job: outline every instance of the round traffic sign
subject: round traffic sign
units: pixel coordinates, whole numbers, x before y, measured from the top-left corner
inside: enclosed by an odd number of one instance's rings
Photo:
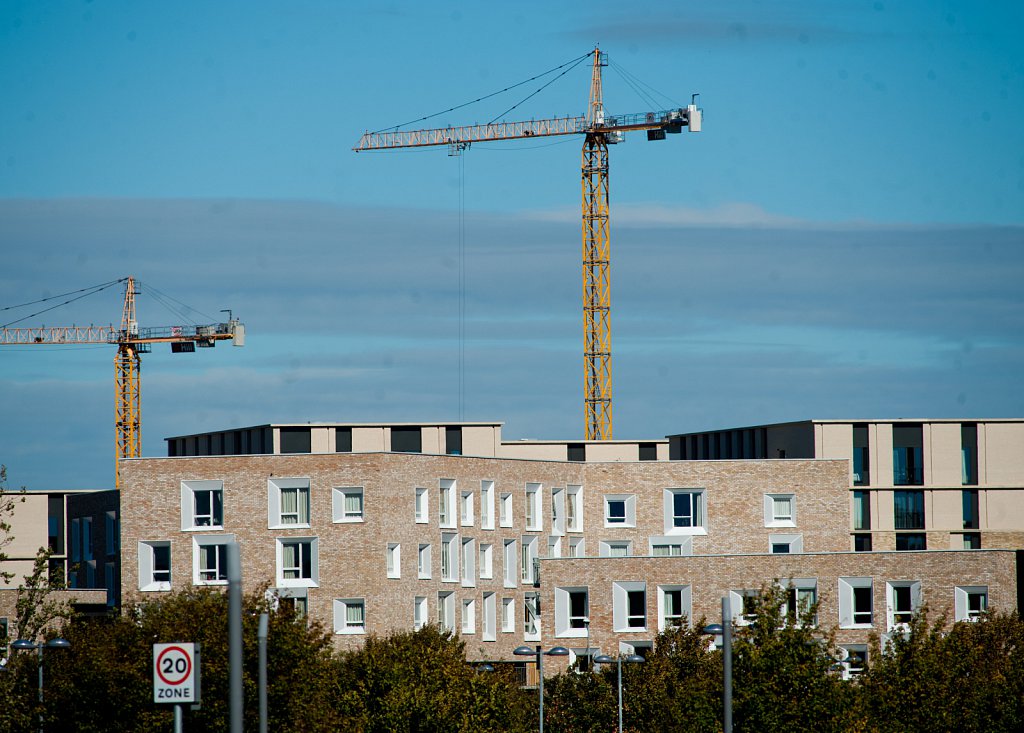
[[[191,656],[186,650],[179,646],[169,646],[162,650],[157,657],[156,670],[161,681],[168,685],[179,685],[188,680],[191,674],[192,668]]]

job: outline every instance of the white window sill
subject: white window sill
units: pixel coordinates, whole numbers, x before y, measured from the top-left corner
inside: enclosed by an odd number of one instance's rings
[[[388,574],[387,577],[389,579],[400,579],[401,576],[398,574]]]
[[[669,536],[705,536],[708,534],[706,528],[702,526],[690,527],[676,527],[668,527],[665,534]]]
[[[315,588],[319,587],[319,583],[312,579],[303,578],[295,579],[289,579],[277,578],[277,586],[283,588]]]
[[[197,586],[224,586],[228,585],[228,580],[208,580],[194,579],[193,584]]]
[[[556,638],[587,638],[587,632],[586,628],[581,629],[573,628],[566,629],[555,634]]]
[[[795,521],[787,520],[782,520],[778,521],[772,521],[765,524],[765,528],[794,528],[797,526]]]
[[[365,521],[363,517],[344,517],[340,518],[335,518],[331,521],[336,524],[347,523],[362,523]]]
[[[193,526],[184,528],[180,531],[187,532],[223,531],[224,527],[221,525],[211,525],[207,526]],[[111,554],[108,550],[108,554]]]
[[[365,627],[355,627],[353,628],[336,629],[334,634],[341,635],[360,635],[365,634]]]
[[[268,529],[278,530],[299,529],[308,529],[312,526],[308,523],[298,524],[291,523],[283,524],[269,525]]]
[[[170,582],[156,582],[147,584],[139,588],[140,592],[152,592],[169,591],[171,590],[171,586]]]
[[[604,528],[635,528],[635,523],[625,522],[609,522],[606,517],[604,524]]]
[[[615,633],[648,633],[647,627],[626,627],[622,628],[617,628],[613,629]]]
[[[855,623],[857,624],[840,625],[839,628],[842,629],[871,629],[875,626],[871,623]]]

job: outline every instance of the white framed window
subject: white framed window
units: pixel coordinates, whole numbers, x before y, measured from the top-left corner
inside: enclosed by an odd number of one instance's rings
[[[636,495],[628,494],[604,495],[604,522],[606,527],[635,527],[636,521],[635,513],[636,503]]]
[[[480,505],[481,528],[487,530],[493,530],[495,517],[495,500],[494,481],[488,480],[481,480]]]
[[[555,636],[561,638],[580,638],[588,636],[589,618],[589,589],[585,587],[555,587],[554,599]]]
[[[921,585],[919,581],[888,581],[886,585],[887,613],[887,628],[891,630],[907,627],[915,614],[919,611],[921,604]]]
[[[566,525],[565,519],[566,515],[566,493],[564,488],[552,488],[551,493],[551,532],[555,535],[561,535],[565,533]]]
[[[840,577],[838,581],[839,601],[839,622],[840,628],[870,628],[873,624],[873,590],[871,577]]]
[[[585,541],[583,537],[569,537],[567,544],[567,557],[585,557]]]
[[[839,646],[840,660],[842,667],[842,678],[848,680],[859,677],[866,669],[868,654],[868,646],[865,644],[844,644]]]
[[[414,510],[415,522],[423,524],[429,523],[429,493],[427,488],[415,488],[415,499]]]
[[[514,598],[508,597],[503,597],[501,610],[502,628],[502,633],[515,633],[515,617],[516,619]]]
[[[276,542],[277,553],[277,585],[281,587],[318,587],[319,583],[318,566],[318,539],[314,537],[289,537],[287,538],[278,538]]]
[[[658,631],[662,632],[669,628],[685,626],[692,615],[692,596],[691,585],[658,585],[657,589],[658,593]]]
[[[583,532],[583,487],[579,485],[568,485],[566,488],[566,506],[565,519],[567,531],[574,532]]]
[[[414,608],[413,612],[414,622],[414,630],[418,630],[427,624],[428,615],[427,598],[423,596],[416,596],[414,599]]]
[[[538,538],[535,536],[523,536],[521,542],[521,553],[522,557],[521,570],[521,579],[523,584],[534,585],[536,576],[535,573],[535,561],[538,557]]]
[[[268,525],[270,529],[280,528],[309,527],[310,491],[310,482],[308,478],[276,478],[268,480]]]
[[[218,535],[193,535],[193,585],[227,585],[227,544],[235,540],[234,535],[216,534]]]
[[[450,534],[443,534],[441,545],[441,571],[442,581],[451,582],[456,582],[459,578],[458,564],[460,546],[458,535]]]
[[[757,608],[760,596],[759,590],[751,589],[731,590],[729,594],[730,602],[730,610],[735,624],[739,626],[744,626],[749,625],[755,622],[757,617]]]
[[[167,591],[171,589],[171,566],[170,541],[140,541],[138,545],[139,591]]]
[[[527,483],[525,493],[525,509],[526,529],[529,531],[540,531],[543,525],[542,516],[542,501],[541,484],[537,483]]]
[[[561,548],[562,536],[549,536],[547,544],[547,553],[546,557],[553,558],[557,558],[561,557]]]
[[[116,512],[112,511],[105,512],[105,548],[107,556],[117,555],[120,550],[119,526]]]
[[[462,526],[473,526],[474,522],[473,491],[462,491],[460,499],[460,521]]]
[[[181,527],[182,531],[194,529],[218,529],[223,527],[223,481],[217,480],[190,480],[180,482],[181,500]]]
[[[706,512],[705,491],[701,489],[686,489],[672,488],[664,490],[663,497],[664,527],[665,534],[684,534],[701,535],[706,534]]]
[[[518,583],[518,579],[517,575],[518,565],[517,542],[513,539],[504,539],[504,583],[505,587],[515,587]]]
[[[476,634],[476,604],[475,599],[470,598],[462,599],[462,620],[461,633],[465,635]]]
[[[967,621],[972,622],[977,621],[986,613],[988,606],[988,586],[956,586],[954,599],[955,621]]]
[[[768,550],[772,554],[798,554],[803,552],[803,542],[802,534],[769,534]]]
[[[625,540],[617,540],[613,541],[601,541],[599,544],[599,557],[626,557],[632,555],[632,545],[631,541]]]
[[[393,579],[400,578],[401,574],[401,545],[398,543],[388,543],[386,550],[386,567],[387,577]]]
[[[781,611],[787,622],[801,624],[803,617],[814,605],[817,601],[817,580],[812,578],[792,578],[785,589],[786,601]],[[817,626],[817,613],[811,620],[811,626]]]
[[[500,497],[499,516],[500,527],[509,528],[513,526],[512,505],[512,493],[502,493]]]
[[[538,592],[528,592],[524,594],[524,623],[523,630],[524,640],[536,641],[540,639],[540,597]]]
[[[497,618],[496,599],[496,595],[492,592],[483,594],[482,619],[482,637],[483,641],[496,641]]]
[[[334,599],[333,607],[334,615],[334,630],[336,634],[365,634],[366,627],[365,598],[352,598],[350,599]]]
[[[618,581],[613,583],[613,628],[615,632],[646,632],[647,628],[646,611],[646,583],[642,581]]]
[[[308,616],[308,588],[271,588],[266,591],[265,596],[275,610],[283,608],[290,608],[294,613],[296,618],[303,619]]]
[[[479,550],[479,573],[481,579],[489,579],[493,578],[493,545],[489,543],[481,543]]]
[[[455,628],[455,598],[452,592],[438,592],[438,625],[445,631],[454,632]]]
[[[432,557],[432,549],[430,544],[419,544],[417,564],[418,564],[418,577],[421,579],[431,579]]]
[[[689,556],[693,554],[692,547],[692,536],[649,536],[650,555],[656,557],[664,557]]]
[[[453,528],[456,526],[455,505],[455,480],[441,479],[439,482],[439,526],[446,528]]]
[[[783,494],[764,494],[764,519],[766,527],[796,527],[796,518],[795,495],[791,493]]]
[[[474,539],[470,538],[463,538],[461,542],[462,557],[461,560],[461,583],[463,587],[474,587],[476,583],[476,544]]]
[[[364,491],[362,487],[340,487],[333,489],[332,498],[333,522],[341,523],[364,522]]]

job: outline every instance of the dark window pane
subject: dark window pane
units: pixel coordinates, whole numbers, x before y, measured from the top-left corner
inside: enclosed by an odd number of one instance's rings
[[[579,443],[571,443],[567,445],[567,457],[569,461],[581,462],[585,462],[586,458],[586,448],[585,444]]]
[[[853,425],[853,463],[854,485],[861,486],[870,485],[869,475],[870,471],[870,461],[868,445],[868,425]]]
[[[893,426],[893,466],[894,476],[893,480],[895,485],[923,485],[923,427],[919,424],[902,424]]]
[[[352,429],[349,427],[340,427],[335,429],[336,443],[335,452],[352,452]]]
[[[924,492],[917,490],[909,491],[894,491],[894,517],[895,529],[924,529]]]
[[[657,460],[657,445],[654,443],[639,443],[639,460],[644,461],[652,461]]]
[[[280,451],[282,454],[311,453],[311,432],[310,428],[295,427],[282,427],[280,430]]]
[[[872,550],[872,534],[854,534],[854,549],[858,552],[868,552]]]
[[[462,455],[462,427],[445,427],[445,449],[447,454],[454,455]]]
[[[405,427],[399,428],[391,428],[391,448],[392,452],[399,452],[418,453],[422,452],[422,433],[420,427],[413,427],[409,428]]]
[[[964,529],[979,529],[979,495],[976,489],[962,490],[962,502],[963,524]]]
[[[978,483],[977,458],[977,425],[972,423],[961,424],[962,449],[962,485],[973,485]]]
[[[913,551],[926,549],[926,537],[925,533],[897,533],[896,538],[896,551]]]

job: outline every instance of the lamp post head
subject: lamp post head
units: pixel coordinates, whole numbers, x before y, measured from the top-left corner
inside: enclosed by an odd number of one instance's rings
[[[67,639],[61,638],[56,638],[50,640],[46,642],[45,646],[49,648],[62,649],[67,649],[71,647],[71,643]]]
[[[516,648],[513,652],[514,655],[525,656],[536,656],[538,652],[532,647],[523,645]]]
[[[17,639],[11,643],[11,648],[17,650],[36,650],[39,646],[37,643],[26,639]]]
[[[593,662],[600,664],[609,664],[614,663],[614,659],[608,655],[601,654],[593,658]]]
[[[545,652],[543,652],[547,655],[552,656],[569,656],[570,652],[567,648],[560,646],[556,646],[551,649]]]
[[[622,661],[626,663],[643,663],[647,660],[643,657],[639,655],[633,654],[622,658]]]
[[[724,627],[720,624],[715,623],[704,627],[703,632],[704,634],[721,635],[724,631]]]
[[[476,666],[476,670],[479,672],[493,672],[495,668],[492,664],[488,663],[483,663]]]

